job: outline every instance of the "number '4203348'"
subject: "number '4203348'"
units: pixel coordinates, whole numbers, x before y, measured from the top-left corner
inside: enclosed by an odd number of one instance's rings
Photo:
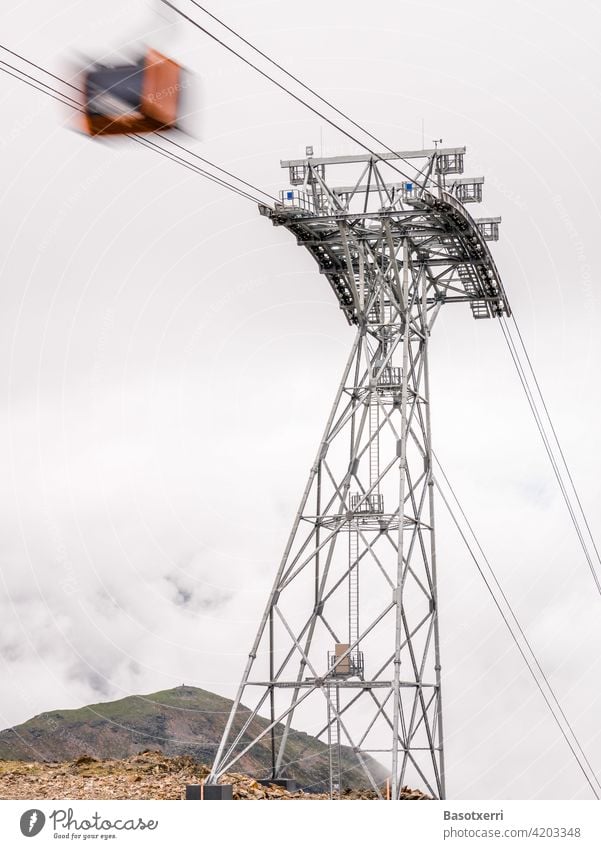
[[[531,833],[533,837],[554,838],[559,838],[574,837],[579,838],[581,835],[581,829],[578,827],[572,827],[568,828],[562,827],[554,827],[542,826],[533,828]]]

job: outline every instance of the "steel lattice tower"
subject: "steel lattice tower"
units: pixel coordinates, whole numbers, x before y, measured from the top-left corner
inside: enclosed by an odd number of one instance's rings
[[[509,314],[508,302],[486,241],[497,239],[499,218],[472,219],[464,204],[481,199],[483,178],[461,178],[465,148],[438,148],[393,154],[301,159],[281,163],[289,170],[292,189],[282,192],[280,205],[259,208],[277,226],[285,226],[315,258],[355,333],[353,344],[217,755],[209,782],[215,781],[257,745],[270,746],[274,778],[292,771],[286,755],[291,727],[311,728],[329,744],[330,793],[342,788],[341,746],[350,745],[369,784],[382,796],[384,771],[390,776],[391,799],[398,798],[403,784],[414,784],[437,798],[445,798],[445,786],[428,351],[433,326],[442,305],[467,301],[476,320]],[[401,159],[417,161],[415,181],[390,183],[391,164]],[[334,166],[350,175],[347,186],[330,186],[324,172]],[[250,711],[241,705],[253,690],[257,696]],[[270,713],[258,730],[254,721],[261,711]]]

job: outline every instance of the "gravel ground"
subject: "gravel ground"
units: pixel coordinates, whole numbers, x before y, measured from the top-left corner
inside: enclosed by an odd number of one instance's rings
[[[74,761],[62,763],[46,763],[15,761],[0,761],[0,799],[68,799],[72,800],[103,799],[156,799],[175,800],[184,798],[186,784],[199,783],[208,775],[209,769],[187,757],[166,757],[160,753],[148,751],[123,760],[98,760],[85,756]],[[298,799],[328,799],[327,794],[292,794],[273,785],[265,787],[245,775],[234,773],[223,777],[222,782],[234,784],[234,799],[272,799],[277,800]],[[347,791],[342,793],[341,799],[377,799],[374,791]],[[412,800],[422,800],[431,798],[419,791],[403,787],[402,798]]]

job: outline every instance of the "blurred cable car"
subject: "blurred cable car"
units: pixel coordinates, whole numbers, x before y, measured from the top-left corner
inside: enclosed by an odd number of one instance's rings
[[[95,65],[84,73],[83,79],[85,126],[86,132],[92,136],[147,133],[175,128],[178,120],[183,71],[180,65],[153,49],[148,49],[144,57],[137,63],[115,66]]]

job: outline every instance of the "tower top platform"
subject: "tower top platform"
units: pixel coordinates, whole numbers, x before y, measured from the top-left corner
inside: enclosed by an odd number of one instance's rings
[[[290,188],[282,190],[276,207],[259,206],[261,213],[269,217],[275,226],[285,226],[317,261],[320,272],[326,276],[349,323],[358,325],[362,317],[360,305],[369,301],[368,290],[375,274],[395,274],[397,256],[404,245],[408,246],[412,264],[421,269],[428,279],[428,303],[432,308],[454,302],[468,302],[474,318],[481,319],[510,315],[510,307],[488,243],[498,240],[500,217],[473,218],[467,207],[482,200],[484,177],[463,177],[465,147],[436,147],[430,149],[314,158],[310,147],[305,158],[284,160],[279,164],[289,172]],[[340,182],[332,180],[330,172],[333,167]]]

